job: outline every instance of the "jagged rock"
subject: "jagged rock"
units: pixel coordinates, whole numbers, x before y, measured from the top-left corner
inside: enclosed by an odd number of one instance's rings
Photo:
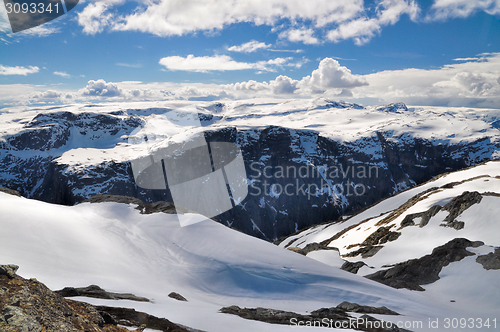
[[[420,286],[438,281],[442,268],[453,262],[459,261],[466,257],[475,255],[465,249],[468,247],[477,247],[485,244],[479,241],[473,242],[463,238],[458,238],[434,249],[431,254],[418,259],[414,259],[398,264],[391,268],[386,270],[382,270],[365,277],[395,288],[406,288],[412,290],[417,290],[421,291],[425,290]]]
[[[168,296],[171,298],[181,301],[183,301],[187,302],[187,299],[185,298],[181,295],[175,292],[171,292]]]
[[[162,331],[177,332],[188,332],[199,331],[193,329],[181,326],[173,323],[167,319],[153,316],[146,313],[136,311],[135,309],[113,307],[101,306],[97,306],[95,307],[99,312],[108,314],[117,324],[130,327],[139,327],[139,331],[145,328]]]
[[[16,275],[11,278],[4,274],[0,276],[0,286],[9,290],[0,295],[0,310],[2,319],[0,319],[0,331],[11,332],[40,332],[44,331],[51,332],[71,332],[76,331],[113,332],[125,332],[128,330],[115,326],[107,326],[102,317],[91,305],[78,302],[72,302],[49,290],[46,286],[34,279],[27,280]]]
[[[142,297],[135,296],[134,294],[124,293],[118,293],[108,292],[96,285],[90,285],[90,286],[78,288],[70,287],[66,287],[63,289],[54,292],[64,297],[84,296],[87,297],[106,299],[121,300],[129,300],[143,302],[149,302],[150,300],[146,298]]]
[[[305,256],[309,253],[313,251],[324,250],[331,250],[338,251],[338,248],[333,247],[329,247],[321,243],[319,243],[313,242],[306,245],[304,248],[292,247],[287,248],[288,250],[293,251]]]
[[[343,310],[347,312],[351,312],[369,314],[394,315],[398,315],[400,314],[396,312],[391,310],[384,306],[380,307],[365,306],[345,301],[338,305],[337,304],[337,308]]]
[[[296,318],[300,320],[307,320],[310,318],[307,316],[285,311],[265,308],[241,308],[237,306],[232,306],[228,307],[224,307],[219,310],[219,312],[227,314],[231,314],[239,316],[245,319],[254,320],[260,321],[273,324],[277,324],[290,325],[290,321],[292,318]]]
[[[442,207],[438,205],[434,205],[428,210],[424,212],[411,214],[407,214],[401,223],[401,225],[400,229],[401,229],[408,226],[414,226],[415,224],[414,220],[420,216],[421,220],[418,226],[422,228],[422,227],[426,226],[432,217],[436,215],[440,210],[441,212]]]
[[[7,325],[6,329],[17,329],[22,332],[42,332],[42,326],[38,323],[36,319],[29,315],[25,313],[23,309],[19,307],[15,306],[5,305],[2,310],[2,314]]]
[[[500,248],[497,248],[493,253],[489,253],[486,255],[482,255],[477,257],[476,262],[482,265],[484,269],[489,270],[496,270],[500,269]]]
[[[342,255],[342,257],[355,257],[359,255],[361,255],[363,259],[364,258],[368,258],[373,256],[384,247],[382,246],[376,246],[368,245],[366,246],[361,248],[355,251]]]
[[[10,279],[14,278],[14,277],[16,273],[19,268],[19,266],[11,264],[12,265],[0,265],[0,275],[5,275],[9,277]]]
[[[144,330],[143,323],[148,328],[165,331],[186,332],[192,332],[197,330],[182,327],[162,318],[158,318],[147,314],[130,309],[107,307],[96,307],[90,304],[67,299],[49,289],[43,284],[35,279],[25,279],[15,274],[12,278],[4,274],[0,274],[0,326],[0,331],[5,332],[68,332],[81,331],[104,332],[127,332],[131,330],[118,326],[117,323],[131,327],[139,327],[138,331]]]
[[[443,220],[445,222],[449,225],[453,223],[458,216],[473,205],[481,202],[482,198],[481,194],[476,191],[472,192],[465,191],[461,195],[454,198],[447,204],[443,208],[443,210],[449,211],[449,215]]]
[[[461,221],[455,221],[457,220],[450,222],[446,224],[441,224],[440,226],[448,227],[452,228],[456,230],[460,230],[464,228],[465,226],[465,222]]]
[[[379,244],[383,244],[387,242],[393,241],[398,239],[401,234],[400,232],[394,232],[389,230],[393,227],[389,226],[385,227],[384,226],[379,228],[366,239],[361,245],[362,246],[374,246]]]
[[[352,262],[346,261],[341,267],[342,270],[355,274],[356,274],[361,267],[368,265],[361,261],[357,262]]]

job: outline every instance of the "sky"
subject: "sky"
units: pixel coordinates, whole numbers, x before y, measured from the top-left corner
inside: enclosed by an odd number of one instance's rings
[[[211,0],[119,0],[97,1],[81,0],[74,9],[51,22],[20,32],[12,33],[5,7],[0,4],[0,107],[27,105],[90,103],[117,101],[149,101],[177,99],[206,101],[263,98],[324,98],[353,102],[364,105],[379,105],[400,102],[415,106],[447,106],[500,108],[500,0]]]

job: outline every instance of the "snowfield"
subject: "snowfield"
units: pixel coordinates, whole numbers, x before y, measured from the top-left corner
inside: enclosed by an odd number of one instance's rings
[[[78,287],[96,284],[109,291],[131,293],[153,299],[152,303],[79,298],[90,303],[134,308],[190,327],[207,331],[288,331],[291,327],[251,321],[218,312],[222,306],[263,307],[305,313],[324,307],[331,307],[345,301],[375,306],[386,306],[404,315],[389,318],[398,321],[427,321],[429,317],[445,317],[453,314],[453,307],[416,292],[396,290],[364,278],[324,264],[238,232],[210,220],[181,228],[175,215],[163,214],[142,215],[131,205],[112,203],[84,203],[73,207],[59,206],[0,193],[0,261],[7,263],[14,263],[20,266],[19,274],[27,278],[35,277],[54,290],[69,286]],[[174,290],[187,298],[189,302],[179,302],[166,296]]]
[[[431,253],[433,249],[455,238],[465,238],[471,241],[481,241],[485,244],[478,248],[468,248],[475,256],[467,257],[458,262],[454,262],[444,268],[439,275],[441,279],[431,284],[423,285],[426,295],[438,302],[452,301],[457,313],[472,317],[486,313],[495,316],[499,316],[500,296],[500,270],[486,270],[476,261],[477,255],[485,255],[500,247],[500,173],[500,162],[493,161],[464,170],[443,175],[426,183],[393,196],[340,223],[334,223],[312,227],[291,236],[281,242],[279,246],[289,248],[296,247],[303,248],[309,244],[328,240],[341,231],[348,229],[342,236],[329,242],[328,246],[338,248],[339,252],[331,250],[321,250],[309,252],[308,257],[338,268],[346,261],[356,262],[361,261],[367,264],[358,271],[358,275],[368,275],[405,261],[418,258]],[[416,226],[401,227],[401,222],[409,215],[427,211],[434,205],[444,205],[466,192],[477,192],[484,195],[480,203],[474,204],[460,214],[456,219],[465,223],[464,228],[458,230],[450,227],[443,227],[442,223],[449,213],[442,210],[430,218],[427,225],[422,227]],[[351,245],[363,243],[377,228],[382,227],[393,226],[392,230],[402,233],[397,239],[383,244],[383,248],[371,257],[339,257],[355,251],[360,247]],[[423,193],[420,199],[387,224],[379,224],[382,220],[401,207],[412,198]],[[422,218],[416,218],[417,223]]]

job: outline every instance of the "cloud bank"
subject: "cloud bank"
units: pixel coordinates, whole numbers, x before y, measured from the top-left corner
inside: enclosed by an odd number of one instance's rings
[[[67,103],[69,98],[75,102],[116,100],[127,101],[164,100],[169,99],[196,100],[245,99],[266,97],[275,98],[299,98],[324,97],[355,102],[366,105],[377,105],[401,102],[416,106],[457,106],[495,108],[500,109],[500,53],[485,53],[473,58],[463,59],[456,59],[456,63],[446,65],[440,68],[431,70],[412,68],[401,70],[383,71],[366,75],[354,75],[350,69],[331,58],[324,58],[310,75],[297,79],[280,74],[273,80],[260,82],[253,80],[228,84],[177,83],[107,82],[101,79],[88,81],[85,87],[76,91],[59,91],[51,87],[18,84],[4,86],[4,94],[0,93],[0,99],[6,104],[30,104],[44,100],[49,103]],[[163,65],[170,70],[185,70],[196,71],[256,69],[262,64],[236,62],[229,57],[216,56],[216,57],[194,57],[180,58],[168,57],[162,59]],[[261,66],[290,65],[287,59],[275,60],[273,64],[267,62]],[[10,67],[12,71],[25,72],[30,68],[18,67]]]

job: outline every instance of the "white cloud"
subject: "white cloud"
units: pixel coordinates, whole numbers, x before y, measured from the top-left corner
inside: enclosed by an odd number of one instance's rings
[[[415,105],[458,106],[500,108],[500,85],[497,80],[500,76],[500,53],[481,56],[482,61],[475,61],[446,65],[438,69],[428,70],[413,68],[391,71],[384,71],[364,76],[369,84],[368,86],[360,87],[355,90],[355,96],[359,97],[376,99],[383,103],[401,101]]]
[[[431,12],[427,18],[431,20],[444,20],[450,18],[462,18],[467,17],[479,11],[484,11],[489,14],[496,15],[500,14],[500,0],[435,0],[435,1],[431,8]]]
[[[351,72],[347,67],[341,66],[337,60],[330,58],[325,58],[320,63],[318,68],[312,72],[311,76],[307,76],[302,79],[301,84],[302,88],[308,88],[313,90],[322,91],[334,88],[351,88],[363,86],[368,84],[362,76],[354,75]]]
[[[17,66],[13,67],[0,65],[0,75],[22,75],[26,76],[26,75],[35,73],[39,72],[39,68],[36,66],[31,66],[27,67]]]
[[[101,79],[96,81],[90,80],[85,88],[80,91],[82,96],[99,97],[117,97],[122,95],[122,89],[115,83],[110,82],[108,83]]]
[[[260,42],[253,40],[252,41],[242,44],[238,46],[232,46],[228,48],[228,51],[238,52],[247,53],[251,53],[256,51],[260,49],[267,49],[272,46],[272,45],[264,43],[265,42]]]
[[[37,92],[30,95],[30,99],[57,99],[61,97],[63,95],[59,92],[54,90],[46,90],[48,91],[41,92]]]
[[[363,8],[363,0],[339,0],[335,1],[327,0],[308,1],[298,0],[235,0],[231,1],[179,0],[160,0],[153,2],[149,2],[147,7],[138,7],[134,13],[123,17],[114,25],[114,29],[121,30],[132,30],[146,32],[162,36],[181,35],[197,31],[206,31],[219,30],[230,24],[245,22],[253,23],[257,25],[273,25],[279,20],[284,19],[292,21],[303,20],[311,21],[314,26],[321,27],[327,24],[341,22],[354,18]]]
[[[132,68],[142,68],[142,64],[136,64],[120,63],[116,63],[117,66]]]
[[[84,33],[88,34],[93,35],[100,32],[104,30],[104,28],[113,24],[114,15],[110,13],[106,13],[113,3],[99,2],[95,2],[87,5],[78,15],[78,22],[83,28]]]
[[[275,80],[271,81],[269,85],[272,90],[273,94],[290,94],[294,93],[297,89],[297,86],[299,82],[300,81],[294,80],[286,76],[280,75]]]
[[[289,41],[296,42],[301,42],[305,44],[317,44],[320,42],[319,41],[316,37],[312,36],[314,35],[314,30],[309,28],[303,28],[299,29],[292,29],[285,31],[281,32],[279,36],[281,38],[288,39]]]
[[[266,61],[261,61],[253,63],[235,61],[229,56],[225,55],[203,56],[197,57],[193,55],[188,55],[187,57],[175,56],[165,57],[160,59],[159,63],[169,70],[176,71],[208,72],[211,71],[228,71],[254,69],[264,71],[275,71],[275,67],[281,67],[287,65],[297,66],[299,64],[291,64],[288,62],[294,58],[277,58]]]
[[[401,16],[405,14],[409,15],[412,20],[416,20],[419,14],[420,10],[417,3],[413,0],[382,0],[376,7],[376,17],[369,17],[365,15],[341,24],[335,29],[328,32],[327,37],[330,41],[337,42],[348,39],[353,39],[356,45],[363,45],[372,39],[376,34],[380,33],[383,26],[389,25],[393,25],[398,22]]]
[[[385,104],[401,102],[416,106],[451,106],[500,108],[500,52],[491,54],[481,54],[469,61],[446,65],[441,68],[431,70],[412,68],[401,70],[388,70],[366,75],[355,75],[347,68],[330,58],[323,59],[311,74],[302,78],[293,78],[281,75],[267,82],[249,81],[230,84],[175,83],[161,82],[154,83],[130,82],[111,83],[103,80],[89,81],[86,87],[78,91],[56,91],[51,87],[36,85],[6,84],[0,91],[0,99],[4,105],[25,105],[35,98],[37,103],[63,103],[67,97],[77,102],[104,97],[113,97],[113,100],[130,101],[178,99],[193,100],[240,99],[261,97],[301,98],[314,97],[325,97],[345,100],[365,104]],[[274,61],[286,65],[291,62],[285,61]]]
[[[250,63],[240,62],[234,61],[231,57],[224,55],[206,56],[196,57],[193,55],[188,55],[187,57],[173,56],[163,58],[158,62],[168,69],[174,71],[178,70],[199,72],[218,71],[225,71],[251,69],[255,67]]]
[[[71,76],[65,72],[60,72],[56,71],[52,74],[66,78],[70,78]]]

